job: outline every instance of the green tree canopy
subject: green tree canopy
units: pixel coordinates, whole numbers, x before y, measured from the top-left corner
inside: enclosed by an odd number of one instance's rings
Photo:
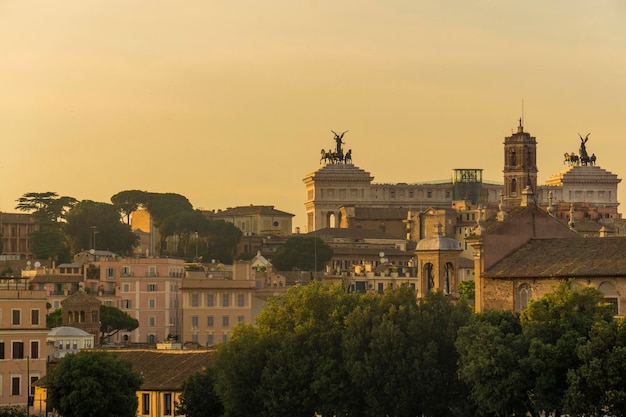
[[[214,368],[210,367],[201,372],[195,373],[189,376],[182,386],[182,392],[176,405],[176,415],[184,415],[187,417],[222,417],[224,410],[222,403],[215,390],[215,385],[216,377]]]
[[[557,286],[554,291],[532,302],[521,314],[521,321],[524,334],[529,341],[529,352],[526,366],[534,371],[534,385],[532,389],[533,401],[536,411],[541,412],[560,414],[564,406],[565,391],[567,390],[567,374],[570,369],[576,369],[582,364],[576,355],[578,347],[588,341],[590,329],[598,322],[610,322],[613,318],[612,306],[604,302],[602,293],[591,287],[571,289],[572,283],[568,281]]]
[[[334,252],[331,247],[320,239],[315,237],[301,236],[295,236],[290,238],[282,245],[277,250],[271,260],[272,264],[276,269],[284,271],[292,270],[295,268],[306,271],[323,270],[326,262],[330,261]]]
[[[118,308],[101,304],[100,307],[100,336],[101,340],[104,340],[115,335],[120,331],[132,331],[139,327],[139,321]]]
[[[532,372],[523,365],[528,356],[528,343],[523,334],[519,315],[508,311],[486,311],[472,316],[468,325],[460,329],[456,342],[456,347],[460,354],[459,369],[460,376],[470,389],[470,398],[476,404],[478,411],[486,415],[507,416],[518,415],[522,416],[533,412],[532,402],[529,394],[532,387]]]
[[[111,251],[115,253],[126,255],[131,253],[138,240],[137,236],[131,231],[130,227],[122,222],[118,210],[111,204],[95,202],[87,199],[76,204],[66,216],[67,222],[64,229],[69,239],[72,253],[77,253],[85,249],[93,248]]]
[[[63,309],[59,308],[46,315],[46,327],[52,329],[50,328],[58,327],[62,325],[62,310]]]
[[[8,406],[0,406],[0,417],[25,417],[29,416],[29,411],[26,407],[14,406],[6,405]]]
[[[62,361],[49,372],[46,383],[48,403],[64,417],[134,417],[137,412],[138,401],[136,391],[140,388],[142,381],[140,374],[133,370],[131,363],[120,359],[114,353],[98,351],[82,351],[75,355],[66,355]]]
[[[68,211],[78,202],[75,198],[66,196],[60,196],[55,192],[31,192],[25,194],[17,200],[17,204],[15,208],[20,211],[24,211],[31,212],[40,219],[50,222],[57,222],[64,218]]]
[[[45,259],[54,259],[58,261],[64,261],[69,260],[70,256],[69,247],[68,243],[63,232],[63,222],[68,212],[78,201],[72,197],[60,196],[54,192],[35,193],[27,193],[17,200],[16,210],[32,212],[38,225],[38,230],[31,232],[32,245],[31,248],[36,258]]]
[[[414,289],[406,285],[381,294],[348,294],[341,285],[330,285],[312,281],[308,285],[293,287],[283,294],[270,298],[266,307],[257,318],[257,326],[247,325],[236,329],[229,341],[218,348],[215,364],[217,378],[216,389],[223,402],[226,416],[311,416],[317,414],[323,416],[439,416],[462,415],[462,403],[466,402],[467,392],[458,380],[457,365],[459,358],[454,346],[457,330],[467,323],[470,310],[465,303],[454,303],[440,293],[429,295],[423,303],[416,304]]]
[[[117,208],[122,216],[126,218],[126,223],[130,226],[130,217],[133,211],[146,204],[149,195],[150,194],[144,191],[134,190],[125,190],[127,191],[122,191],[112,196],[111,199],[112,204]]]
[[[172,235],[172,222],[167,220],[172,216],[176,215],[182,212],[193,212],[193,207],[186,197],[173,193],[148,193],[146,198],[145,205],[151,216],[155,226],[160,232],[159,252],[162,256],[164,254],[166,238]]]
[[[565,411],[573,415],[588,415],[599,416],[606,415],[622,417],[626,415],[626,318],[621,318],[608,323],[603,321],[596,323],[591,330],[590,337],[586,344],[579,346],[577,353],[581,363],[579,368],[569,370],[568,375],[569,386],[566,395],[566,402]]]

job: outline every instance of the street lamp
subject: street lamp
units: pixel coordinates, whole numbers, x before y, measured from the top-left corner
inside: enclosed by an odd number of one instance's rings
[[[97,226],[91,226],[91,228],[93,231],[93,243],[92,248],[95,252],[96,248],[96,233],[98,233],[96,229],[97,229]]]

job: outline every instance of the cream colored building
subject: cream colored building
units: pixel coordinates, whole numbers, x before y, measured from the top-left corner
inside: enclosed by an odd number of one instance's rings
[[[28,290],[26,284],[13,281],[2,281],[0,285],[0,405],[12,405],[27,406],[28,396],[34,396],[34,388],[32,384],[46,375],[46,339],[48,332],[46,325],[46,295],[44,291]]]
[[[355,208],[405,208],[405,214],[399,218],[400,224],[409,211],[418,212],[430,207],[452,207],[453,202],[458,199],[455,193],[462,190],[460,176],[453,175],[451,180],[416,183],[379,184],[373,183],[374,177],[368,172],[352,164],[328,164],[304,177],[305,191],[306,227],[308,232],[331,227],[338,227],[349,220],[343,218],[351,215]],[[475,204],[496,205],[502,188],[500,184],[482,183],[482,175],[476,179],[478,186]],[[459,171],[481,172],[483,170],[454,170]],[[342,207],[349,207],[345,211],[342,217]],[[374,226],[380,229],[380,222]],[[360,219],[354,218],[353,222]]]
[[[210,219],[215,220],[222,220],[231,223],[243,232],[244,236],[252,236],[256,235],[265,236],[289,236],[292,232],[292,219],[295,215],[275,209],[274,206],[251,205],[247,206],[239,206],[222,210],[203,211],[203,214]]]
[[[182,342],[194,346],[212,346],[227,341],[233,330],[237,325],[254,323],[257,315],[262,309],[268,297],[283,292],[287,289],[286,279],[282,276],[271,272],[271,266],[267,263],[263,267],[256,258],[250,261],[235,261],[231,275],[222,271],[213,271],[189,272],[183,280],[181,289],[183,320],[182,325]]]

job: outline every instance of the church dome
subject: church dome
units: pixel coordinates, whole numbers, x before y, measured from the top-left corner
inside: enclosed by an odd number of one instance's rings
[[[435,225],[435,231],[432,237],[420,240],[417,244],[416,251],[460,251],[461,247],[460,243],[456,240],[452,238],[445,237],[442,232],[442,226],[440,222]]]

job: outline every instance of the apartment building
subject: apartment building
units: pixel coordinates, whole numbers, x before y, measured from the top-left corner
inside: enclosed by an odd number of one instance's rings
[[[31,214],[19,213],[0,213],[0,227],[1,233],[0,238],[2,242],[2,255],[7,259],[15,260],[18,259],[28,259],[32,257],[31,246],[31,241],[30,234],[40,228],[36,223],[35,218]]]
[[[171,336],[180,335],[180,319],[182,315],[179,301],[181,284],[185,266],[183,260],[168,258],[117,258],[91,262],[87,267],[85,285],[88,293],[95,295],[106,305],[119,308],[139,321],[139,327],[131,332],[120,332],[111,339],[109,343],[141,343],[154,344]]]
[[[240,324],[254,323],[256,316],[262,309],[268,297],[286,291],[286,278],[271,272],[271,264],[259,265],[258,257],[250,261],[236,261],[233,265],[232,274],[222,271],[211,271],[189,272],[183,280],[181,288],[182,308],[182,342],[200,346],[213,346],[227,341],[235,327]]]
[[[26,283],[12,280],[3,280],[0,284],[0,405],[14,405],[27,406],[29,397],[34,395],[32,384],[46,375],[46,356],[45,352],[48,330],[45,323],[46,303],[46,295],[44,291],[29,290]]]

